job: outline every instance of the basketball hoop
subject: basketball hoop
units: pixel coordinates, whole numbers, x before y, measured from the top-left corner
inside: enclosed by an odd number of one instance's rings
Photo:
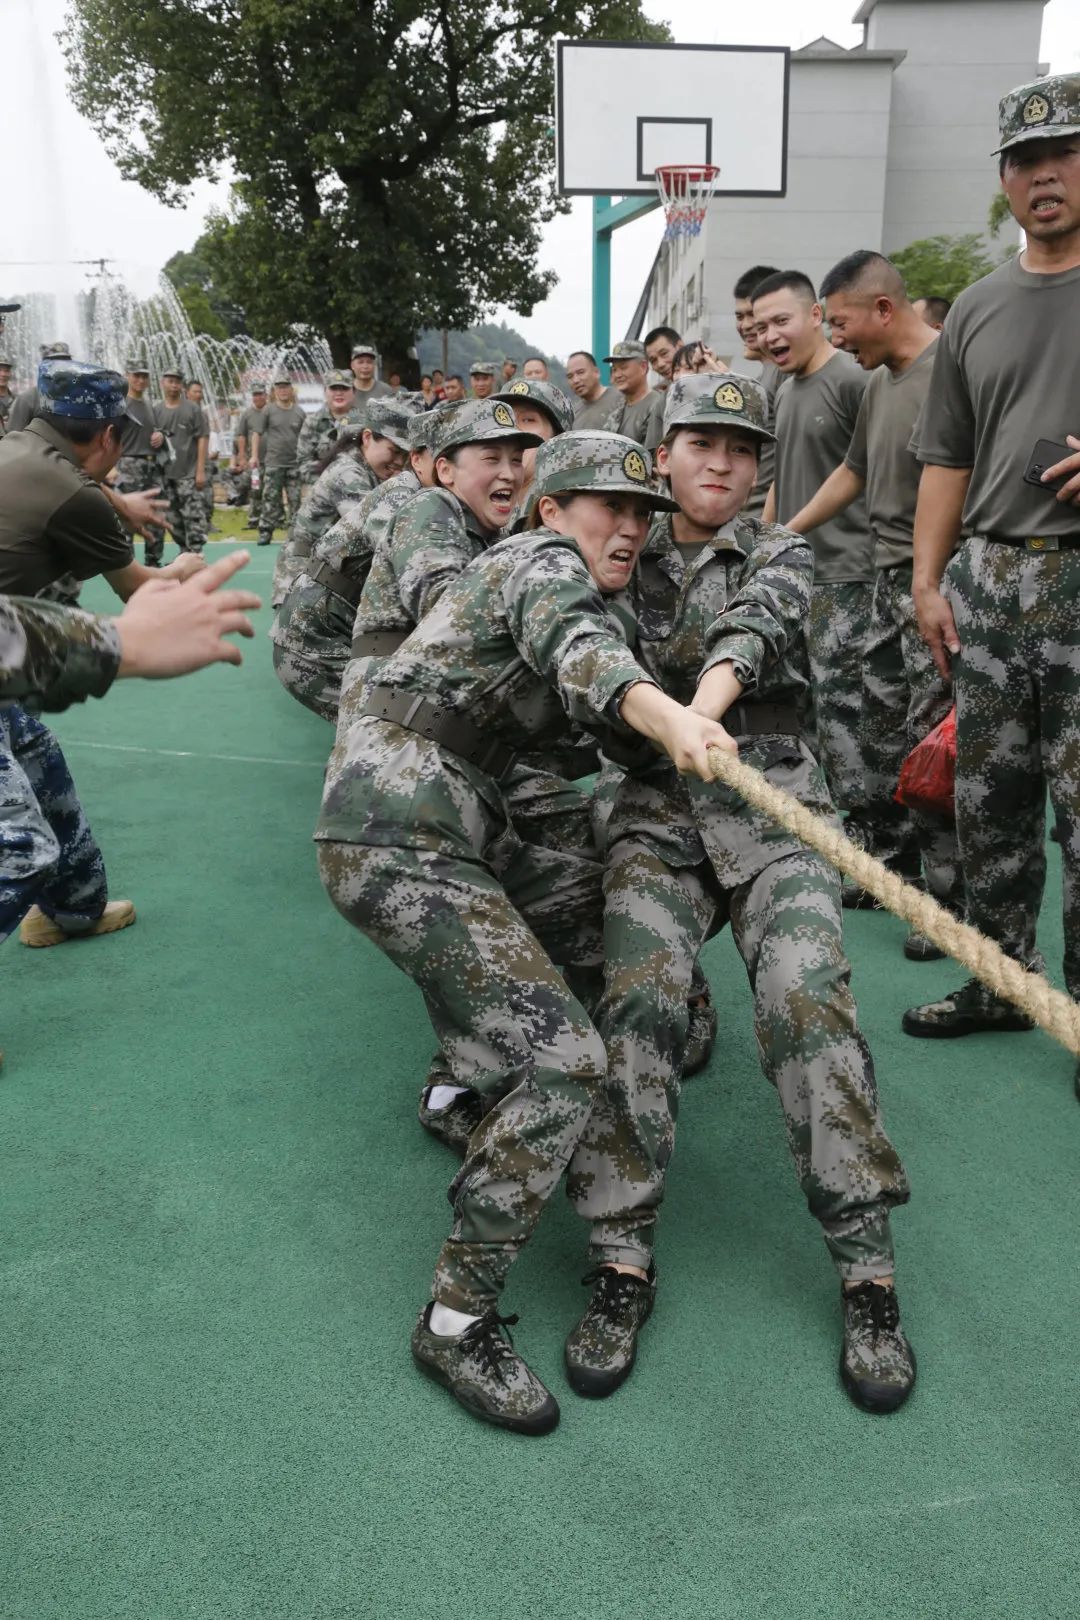
[[[701,232],[709,203],[715,191],[720,173],[719,167],[712,165],[660,165],[655,170],[657,188],[666,217],[665,241],[697,237]]]

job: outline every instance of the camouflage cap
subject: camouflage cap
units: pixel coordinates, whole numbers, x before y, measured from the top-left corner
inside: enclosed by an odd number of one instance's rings
[[[445,455],[449,450],[469,444],[493,439],[510,438],[518,440],[523,447],[536,446],[544,442],[536,435],[520,430],[509,406],[503,401],[486,399],[457,401],[438,413],[438,421],[432,437],[432,449],[436,456]]]
[[[495,378],[497,369],[494,363],[478,361],[474,361],[470,366],[469,371],[469,376],[482,376]]]
[[[435,435],[439,418],[444,411],[453,408],[452,402],[441,401],[429,408],[423,408],[410,418],[408,429],[410,450],[433,450]]]
[[[702,425],[737,427],[771,443],[776,437],[769,426],[768,400],[764,389],[758,382],[738,375],[710,373],[680,376],[673,380],[665,397],[663,431],[665,436],[675,428]]]
[[[172,377],[177,379],[183,382],[184,373],[178,368],[171,365],[166,365],[159,373],[161,379]]]
[[[369,344],[357,343],[352,347],[351,354],[352,358],[366,356],[373,359],[377,358],[377,352],[375,348]]]
[[[543,444],[537,454],[533,482],[529,494],[529,513],[535,513],[537,503],[542,496],[569,493],[622,493],[641,497],[656,511],[678,511],[677,503],[670,499],[653,476],[651,454],[635,441],[624,436],[600,430],[567,432]]]
[[[65,359],[69,360],[72,358],[69,345],[61,340],[42,346],[41,353],[41,359]]]
[[[366,425],[372,432],[390,440],[402,450],[410,449],[409,422],[414,414],[398,400],[380,398],[368,401],[365,409]]]
[[[253,396],[260,393],[267,394],[267,384],[265,380],[259,380],[252,383],[250,390]]]
[[[644,344],[636,340],[624,340],[615,343],[611,354],[605,357],[605,363],[610,363],[622,360],[637,360],[648,363]]]
[[[354,379],[350,370],[332,370],[324,376],[324,386],[328,388],[336,387],[354,390]]]
[[[126,415],[127,381],[121,373],[66,359],[45,359],[39,365],[37,387],[42,404],[50,414],[77,420],[111,422]]]
[[[15,361],[13,356],[5,352],[0,352],[0,367],[6,367],[10,369],[14,369]]]
[[[126,370],[129,374],[146,375],[150,374],[149,368],[145,361],[135,358],[130,358],[125,363]]]
[[[552,422],[557,434],[569,431],[573,424],[574,408],[566,394],[556,385],[548,381],[520,378],[507,384],[492,396],[495,400],[503,400],[511,404],[528,401],[544,412]]]
[[[292,386],[292,377],[286,372],[278,372],[273,379],[273,387],[284,386]]]
[[[1044,78],[1009,91],[999,102],[999,153],[1031,140],[1080,134],[1080,72]]]

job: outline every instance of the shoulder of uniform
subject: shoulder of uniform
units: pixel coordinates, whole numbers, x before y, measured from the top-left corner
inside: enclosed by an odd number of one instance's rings
[[[781,524],[765,522],[759,518],[747,514],[739,516],[736,521],[736,537],[745,548],[756,545],[769,544],[788,546],[794,543],[809,548],[810,544],[806,537]]]

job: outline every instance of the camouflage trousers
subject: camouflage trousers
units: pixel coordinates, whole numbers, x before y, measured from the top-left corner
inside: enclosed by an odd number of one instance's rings
[[[952,685],[942,680],[919,633],[912,595],[912,564],[900,564],[877,572],[865,649],[861,734],[868,811],[875,827],[874,853],[900,870],[921,864],[927,889],[938,901],[962,911],[965,895],[954,818],[905,810],[894,797],[902,766],[909,752],[945,718],[953,704]]]
[[[351,658],[351,643],[356,607],[301,571],[288,590],[270,630],[275,672],[284,687],[303,705],[336,726],[343,674]],[[288,548],[287,544],[278,555],[278,566]],[[301,559],[301,568],[307,567],[307,559]]]
[[[1036,960],[1036,927],[1045,885],[1045,804],[1047,788],[1058,820],[1063,868],[1064,972],[1069,993],[1080,999],[1080,550],[1067,550],[1038,554],[976,538],[965,542],[946,570],[944,587],[955,617],[962,652],[953,662],[957,715],[956,813],[960,852],[968,895],[969,920],[1015,958],[1026,962]]]
[[[117,466],[116,487],[122,494],[133,494],[163,486],[163,480],[154,456],[127,456],[121,458]],[[147,566],[159,566],[164,553],[165,529],[157,525],[148,525],[144,541],[144,559]]]
[[[298,466],[266,470],[262,473],[260,514],[258,520],[259,542],[272,540],[276,528],[286,527],[286,502],[288,509],[288,524],[292,523],[298,514],[300,503],[300,478]]]
[[[103,913],[107,899],[106,875],[102,855],[88,825],[60,746],[48,728],[16,704],[0,705],[0,940],[7,937],[34,903],[71,933],[86,929]]]
[[[65,607],[79,607],[82,581],[70,573],[65,573],[37,593],[38,599],[59,604]]]
[[[436,1266],[433,1297],[456,1309],[479,1315],[497,1299],[513,1261],[533,1230],[578,1143],[605,1072],[604,1046],[586,1010],[598,989],[602,943],[602,897],[600,864],[507,841],[487,859],[467,860],[432,851],[325,842],[318,845],[321,878],[336,908],[417,983],[454,1081],[495,1101],[472,1137],[464,1163],[449,1191],[455,1219]]]
[[[839,877],[811,851],[780,857],[743,884],[721,890],[710,865],[673,868],[643,842],[626,838],[609,852],[605,886],[605,990],[595,1019],[608,1051],[608,1075],[568,1169],[568,1194],[578,1213],[592,1224],[592,1258],[647,1268],[651,1259],[654,1226],[674,1143],[692,964],[707,936],[728,921],[753,989],[755,1032],[763,1071],[779,1095],[799,1183],[840,1275],[854,1280],[886,1275],[894,1269],[889,1210],[910,1197],[904,1169],[881,1121],[872,1058],[860,1031],[843,948]]]
[[[208,525],[204,491],[196,488],[195,480],[193,476],[177,480],[164,478],[162,488],[163,496],[168,502],[168,524],[174,539],[181,551],[201,553],[206,545]]]
[[[816,583],[812,592],[807,638],[818,756],[824,769],[830,791],[838,810],[860,812],[865,804],[865,766],[859,737],[863,687],[863,652],[869,624],[873,586],[871,582]]]

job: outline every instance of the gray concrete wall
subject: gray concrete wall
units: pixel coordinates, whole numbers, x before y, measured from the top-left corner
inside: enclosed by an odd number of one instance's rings
[[[998,100],[1007,89],[1037,76],[1044,0],[878,0],[866,20],[867,48],[906,51],[894,74],[882,247],[887,254],[925,236],[985,232],[988,208],[997,189],[996,141]]]

